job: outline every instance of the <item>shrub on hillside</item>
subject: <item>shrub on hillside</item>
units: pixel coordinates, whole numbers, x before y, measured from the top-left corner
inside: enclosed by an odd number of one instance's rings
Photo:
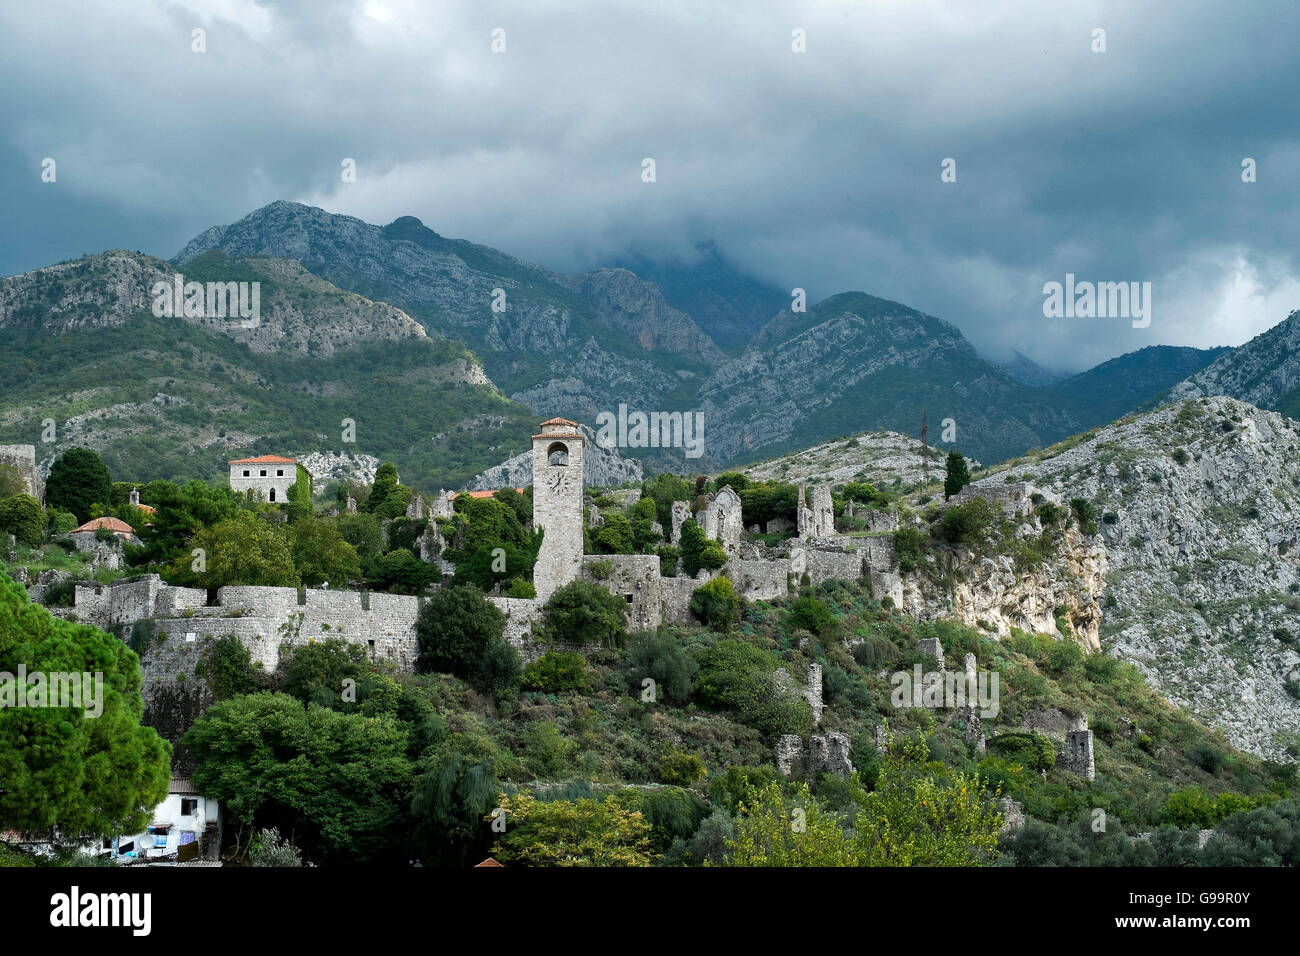
[[[592,581],[576,580],[554,591],[543,610],[543,628],[546,638],[553,642],[583,644],[599,644],[605,647],[619,647],[624,641],[627,613],[627,601]]]
[[[706,626],[721,632],[729,632],[735,623],[741,619],[741,597],[736,594],[732,582],[727,577],[718,577],[704,584],[695,590],[690,603],[691,612]]]
[[[523,671],[522,686],[528,690],[551,693],[566,691],[580,691],[585,688],[587,681],[586,662],[580,653],[549,651],[528,665]]]

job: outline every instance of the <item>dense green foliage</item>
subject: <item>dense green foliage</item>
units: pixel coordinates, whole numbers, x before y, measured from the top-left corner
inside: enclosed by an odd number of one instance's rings
[[[967,464],[963,455],[958,451],[949,451],[946,459],[944,488],[945,498],[950,498],[971,482],[971,478]]]
[[[108,504],[111,494],[111,481],[108,470],[98,454],[88,449],[77,447],[68,450],[58,457],[52,465],[46,482],[45,497],[48,506],[73,513],[81,523],[91,519],[93,506]]]
[[[597,644],[610,648],[620,646],[625,636],[627,604],[621,597],[592,581],[576,580],[554,591],[543,608],[543,628],[547,641],[577,644]]]
[[[137,656],[124,643],[92,627],[58,619],[28,600],[25,591],[0,570],[0,673],[7,677],[0,681],[0,695],[13,694],[0,708],[0,828],[27,833],[59,832],[64,838],[89,837],[139,831],[149,822],[152,809],[166,796],[169,780],[170,748],[152,728],[142,727],[141,675]],[[82,687],[78,706],[52,707],[56,674],[93,675],[97,691]],[[29,675],[43,674],[42,681],[30,683],[25,693],[28,706],[17,706],[15,679],[21,664]]]
[[[439,671],[467,678],[481,676],[489,647],[502,639],[505,621],[500,611],[483,597],[481,592],[471,586],[450,586],[438,590],[420,609],[416,628],[419,651],[418,666],[426,671]]]

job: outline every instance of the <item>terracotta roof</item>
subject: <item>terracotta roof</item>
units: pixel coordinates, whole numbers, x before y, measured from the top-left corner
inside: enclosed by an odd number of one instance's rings
[[[577,422],[562,418],[557,417],[548,420],[541,423],[542,428],[549,425],[562,425],[575,427],[579,426]]]
[[[533,439],[545,438],[550,439],[556,439],[579,440],[585,441],[585,437],[580,433],[543,433],[532,435]]]
[[[273,455],[263,455],[258,457],[230,460],[227,464],[259,464],[290,463],[297,464],[297,459]]]
[[[101,528],[105,528],[115,533],[134,534],[134,529],[128,524],[115,517],[100,517],[87,522],[69,533],[94,532]]]
[[[493,857],[489,857],[474,867],[474,868],[487,867],[497,867],[504,868],[504,864],[497,861]]]
[[[497,492],[493,490],[480,490],[478,491],[459,492],[452,494],[452,498],[464,495],[476,499],[493,497]],[[515,492],[522,494],[524,489],[520,488],[513,488]]]
[[[134,506],[149,515],[156,514],[156,508],[152,506],[143,503]]]

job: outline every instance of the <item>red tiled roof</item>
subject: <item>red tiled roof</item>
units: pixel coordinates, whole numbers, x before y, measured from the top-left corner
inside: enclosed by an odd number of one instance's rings
[[[543,422],[540,426],[544,427],[550,425],[562,425],[575,427],[579,426],[577,422],[562,418],[556,417]]]
[[[287,457],[272,455],[263,455],[258,457],[230,460],[227,464],[259,464],[290,463],[297,464],[297,459]]]
[[[487,867],[491,868],[496,867],[504,868],[504,864],[497,861],[493,857],[489,857],[474,867],[474,868]]]
[[[481,490],[479,491],[473,491],[453,493],[451,497],[454,498],[463,495],[476,499],[493,497],[497,491],[489,490]],[[523,493],[523,488],[515,488],[514,491],[521,494]]]
[[[91,520],[69,533],[94,532],[101,528],[105,528],[115,533],[134,534],[134,529],[128,524],[115,517],[99,517]]]

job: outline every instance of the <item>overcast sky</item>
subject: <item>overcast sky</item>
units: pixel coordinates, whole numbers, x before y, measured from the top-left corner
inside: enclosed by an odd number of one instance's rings
[[[1005,0],[798,2],[675,0],[586,0],[423,2],[326,0],[82,3],[48,0],[0,6],[0,275],[119,246],[170,257],[193,235],[277,199],[299,200],[382,224],[409,213],[443,235],[470,239],[567,272],[607,262],[632,245],[680,255],[708,237],[745,270],[816,299],[851,289],[891,298],[953,322],[984,352],[998,359],[1017,349],[1048,367],[1074,370],[1149,344],[1238,345],[1300,307],[1300,5],[1293,0],[1248,2]],[[1152,323],[1140,330],[1124,319],[1045,319],[1042,286],[1070,272],[1080,280],[1152,282]],[[339,181],[343,157],[357,160],[357,182]],[[941,183],[941,161],[956,159],[957,182]],[[41,182],[43,158],[56,160],[57,182]],[[657,182],[641,182],[643,158],[656,160]],[[1242,159],[1256,160],[1257,182],[1242,182]],[[192,52],[194,28],[206,30],[206,53]],[[806,31],[806,53],[792,51],[794,29]],[[492,52],[492,30],[504,29],[505,52]],[[1105,52],[1093,52],[1096,28],[1105,29]]]

